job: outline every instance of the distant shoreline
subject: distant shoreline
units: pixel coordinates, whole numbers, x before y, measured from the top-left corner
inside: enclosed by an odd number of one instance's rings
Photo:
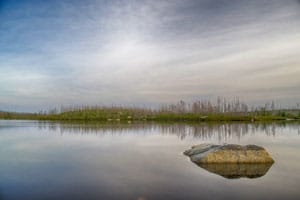
[[[13,119],[32,120],[39,120],[43,121],[47,120],[52,121],[90,121],[113,122],[127,122],[129,123],[134,121],[155,122],[221,122],[242,121],[246,122],[267,121],[294,121],[300,120],[300,111],[293,111],[294,115],[290,112],[286,111],[282,111],[256,112],[234,113],[207,113],[203,114],[199,113],[198,114],[192,113],[168,113],[158,112],[146,113],[136,112],[128,110],[127,111],[121,110],[123,111],[106,109],[107,110],[77,110],[59,113],[52,114],[30,113],[20,113],[4,112],[0,112],[0,119],[8,119],[15,120]]]
[[[73,107],[56,109],[52,109],[46,112],[41,110],[39,113],[29,113],[7,112],[0,111],[0,119],[21,119],[44,120],[67,121],[94,121],[123,122],[140,121],[183,122],[198,122],[217,121],[246,121],[250,122],[259,121],[277,121],[300,120],[300,109],[298,105],[293,109],[289,109],[277,108],[274,102],[266,103],[262,106],[254,107],[240,101],[238,98],[231,101],[225,100],[227,99],[218,98],[216,102],[198,100],[190,103],[181,101],[175,104],[166,104],[157,109],[134,107],[112,106],[89,106]]]

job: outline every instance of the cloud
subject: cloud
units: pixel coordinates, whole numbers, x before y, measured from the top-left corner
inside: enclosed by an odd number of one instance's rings
[[[190,100],[197,98],[216,96],[241,96],[252,102],[264,102],[266,97],[288,103],[300,101],[297,88],[300,84],[297,78],[300,74],[298,68],[300,61],[297,53],[300,49],[299,20],[300,11],[295,6],[296,1],[232,1],[212,0],[192,1],[163,1],[159,2],[149,1],[89,1],[84,5],[80,0],[72,3],[58,1],[36,4],[26,0],[23,5],[13,4],[7,5],[6,11],[1,11],[0,28],[0,54],[1,94],[0,101],[4,109],[16,106],[22,110],[34,110],[64,104],[145,104],[149,105],[176,101],[180,99]],[[291,95],[296,98],[291,101]]]

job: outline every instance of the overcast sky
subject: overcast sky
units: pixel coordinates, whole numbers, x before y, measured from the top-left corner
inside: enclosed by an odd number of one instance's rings
[[[50,0],[0,0],[0,110],[36,111],[62,105],[109,105],[113,104],[132,105],[153,105],[176,102],[181,99],[188,101],[219,96],[230,97],[239,97],[250,103],[262,103],[266,101],[274,100],[282,105],[293,105],[300,101],[300,0],[173,0],[167,1],[157,0],[126,0],[122,1],[106,0]]]

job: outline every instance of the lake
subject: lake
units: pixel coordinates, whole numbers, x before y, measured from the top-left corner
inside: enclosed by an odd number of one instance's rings
[[[151,199],[300,199],[300,124],[295,122],[283,123],[239,123],[159,124],[152,123],[114,124],[88,123],[90,124],[45,122],[14,120],[0,120],[0,199],[122,199],[146,200]],[[190,161],[182,152],[194,144],[207,143],[221,144],[225,143],[242,144],[254,144],[264,146],[274,159],[275,163],[264,171],[260,176],[251,178],[243,177],[228,178],[200,167]]]

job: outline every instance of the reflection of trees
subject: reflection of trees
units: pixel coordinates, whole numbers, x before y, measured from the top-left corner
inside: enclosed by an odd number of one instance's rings
[[[212,124],[188,125],[182,125],[182,124],[164,127],[162,128],[163,132],[169,132],[175,134],[179,134],[178,136],[183,139],[187,136],[198,137],[196,138],[207,139],[216,138],[220,141],[222,140],[226,140],[231,138],[235,138],[239,139],[244,136],[248,134],[254,134],[257,132],[263,132],[267,135],[271,135],[275,136],[276,130],[277,125],[273,124],[266,125],[258,124],[236,123],[226,123],[222,124]]]
[[[79,123],[65,123],[43,122],[37,122],[38,127],[41,129],[48,129],[52,131],[58,131],[62,134],[66,133],[70,134],[92,134],[103,135],[107,134],[112,135],[122,135],[127,133],[136,134],[169,134],[176,135],[182,139],[189,137],[199,138],[204,140],[214,138],[220,141],[225,141],[232,138],[237,139],[249,134],[263,133],[269,136],[275,136],[277,131],[286,128],[287,124],[289,128],[299,130],[299,123],[229,123],[210,123],[188,124],[178,123],[180,124],[169,124],[147,123],[134,123],[130,124],[118,123],[85,123],[87,124]]]
[[[52,131],[58,131],[62,134],[66,133],[77,134],[85,135],[90,134],[96,134],[100,135],[101,134],[120,135],[128,133],[139,132],[148,132],[152,130],[152,129],[157,127],[152,124],[141,123],[135,124],[113,123],[63,123],[43,122],[38,122],[38,127],[41,129],[48,129]]]
[[[254,135],[255,134],[262,133],[266,135],[275,137],[277,131],[282,132],[283,129],[288,128],[292,130],[298,130],[299,132],[300,124],[298,123],[204,123],[202,124],[193,125],[183,124],[176,124],[169,126],[162,126],[162,133],[169,133],[176,134],[183,139],[188,136],[199,138],[204,140],[209,139],[215,138],[219,141],[225,141],[229,139],[239,139],[245,136],[250,134]]]

